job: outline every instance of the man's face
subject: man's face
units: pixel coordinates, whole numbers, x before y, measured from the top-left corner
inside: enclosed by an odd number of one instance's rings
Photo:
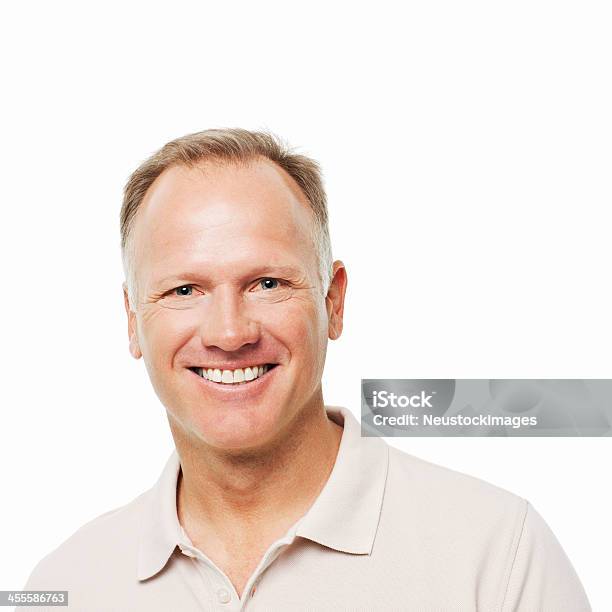
[[[316,254],[312,241],[313,215],[302,192],[290,176],[270,161],[259,159],[246,166],[207,164],[195,168],[171,167],[159,176],[144,197],[133,228],[138,299],[135,313],[127,305],[131,353],[136,358],[143,356],[153,387],[166,408],[173,428],[178,427],[179,434],[218,448],[238,450],[254,449],[273,442],[296,415],[321,401],[321,382],[328,337],[337,338],[341,333],[346,276],[341,261],[334,264],[334,278],[327,297],[322,296]],[[258,374],[252,366],[265,366],[277,364],[259,377],[241,384],[218,382],[201,377],[194,369],[233,371],[222,376],[224,381],[246,377]]]

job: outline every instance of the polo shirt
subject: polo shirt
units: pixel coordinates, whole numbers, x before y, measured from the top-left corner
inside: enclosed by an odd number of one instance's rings
[[[181,462],[174,450],[155,486],[124,506],[88,522],[35,567],[24,590],[68,590],[69,609],[84,612],[298,611],[533,612],[583,612],[591,609],[582,586],[572,566],[547,524],[526,500],[486,482],[419,459],[388,445],[382,438],[361,437],[359,422],[347,408],[326,406],[327,415],[344,428],[338,453],[328,481],[305,515],[266,551],[239,598],[232,584],[221,569],[191,543],[176,516],[176,488]]]

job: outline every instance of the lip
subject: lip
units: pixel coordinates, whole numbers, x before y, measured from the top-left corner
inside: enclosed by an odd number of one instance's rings
[[[245,384],[226,384],[210,381],[200,376],[188,368],[187,369],[190,375],[196,378],[202,386],[206,394],[221,401],[235,401],[239,402],[252,400],[263,394],[267,388],[273,381],[277,372],[281,366],[277,365],[258,378]]]

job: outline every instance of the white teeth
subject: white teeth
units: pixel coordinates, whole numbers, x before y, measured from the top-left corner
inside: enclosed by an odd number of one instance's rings
[[[193,368],[196,372],[205,379],[224,384],[243,384],[251,381],[259,377],[271,368],[267,365],[254,366],[243,368],[238,368],[234,370],[224,370],[208,368]]]

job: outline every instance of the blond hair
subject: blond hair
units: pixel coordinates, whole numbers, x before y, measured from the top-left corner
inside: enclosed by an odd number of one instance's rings
[[[139,166],[130,176],[125,186],[120,218],[122,262],[126,279],[130,307],[134,310],[137,303],[137,292],[132,231],[137,212],[148,190],[156,179],[164,170],[177,165],[192,167],[199,163],[208,161],[232,164],[247,163],[261,157],[269,159],[289,174],[297,184],[306,197],[314,215],[312,240],[319,260],[319,273],[323,295],[327,294],[332,274],[332,258],[327,205],[320,168],[317,162],[303,155],[295,153],[273,133],[226,128],[207,130],[187,135],[170,141]]]

